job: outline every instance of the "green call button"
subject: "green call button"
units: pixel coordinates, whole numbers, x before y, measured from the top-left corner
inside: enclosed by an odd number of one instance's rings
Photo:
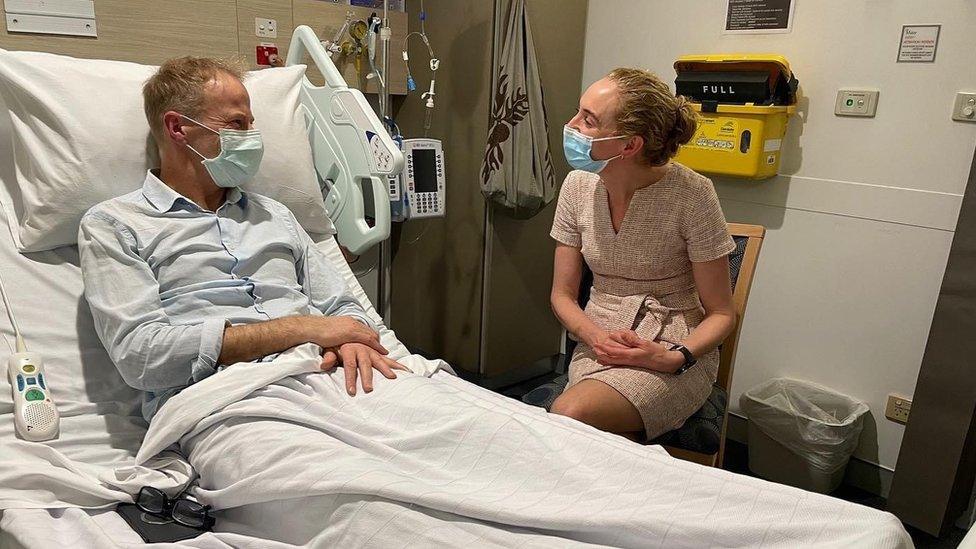
[[[35,389],[30,389],[25,395],[26,400],[29,401],[44,400],[44,393],[39,390]]]

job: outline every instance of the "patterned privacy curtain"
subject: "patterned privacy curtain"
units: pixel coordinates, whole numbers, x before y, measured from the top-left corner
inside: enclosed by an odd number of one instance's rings
[[[496,50],[493,84],[494,88],[488,137],[481,173],[481,190],[486,198],[514,217],[525,219],[534,216],[556,197],[555,177],[549,146],[547,115],[530,27],[525,8],[525,0],[512,0],[506,25],[495,25],[495,43],[500,45],[500,50]]]

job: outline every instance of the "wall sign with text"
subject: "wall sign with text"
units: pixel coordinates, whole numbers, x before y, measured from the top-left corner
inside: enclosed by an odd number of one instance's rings
[[[752,34],[785,33],[791,32],[794,8],[794,0],[727,0],[727,14],[724,34]]]
[[[904,25],[902,29],[897,61],[902,62],[930,63],[935,61],[941,27],[941,25]]]

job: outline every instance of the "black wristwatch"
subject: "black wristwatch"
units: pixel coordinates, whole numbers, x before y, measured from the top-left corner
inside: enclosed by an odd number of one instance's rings
[[[671,347],[670,351],[677,351],[681,352],[685,359],[684,363],[674,372],[674,375],[680,375],[696,364],[697,360],[690,351],[684,346],[679,344]]]

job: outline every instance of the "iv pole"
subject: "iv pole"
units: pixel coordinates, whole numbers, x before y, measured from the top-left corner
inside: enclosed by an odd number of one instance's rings
[[[383,318],[384,324],[389,325],[392,295],[391,280],[391,265],[392,257],[389,239],[381,242],[379,246],[377,298],[377,306],[379,315]],[[390,101],[388,68],[389,64],[389,44],[392,33],[389,20],[389,0],[384,0],[382,25],[380,29],[381,51],[381,57],[380,64],[382,77],[378,83],[379,87],[379,108],[382,116],[392,118]],[[387,130],[392,132],[392,128],[387,125]]]

